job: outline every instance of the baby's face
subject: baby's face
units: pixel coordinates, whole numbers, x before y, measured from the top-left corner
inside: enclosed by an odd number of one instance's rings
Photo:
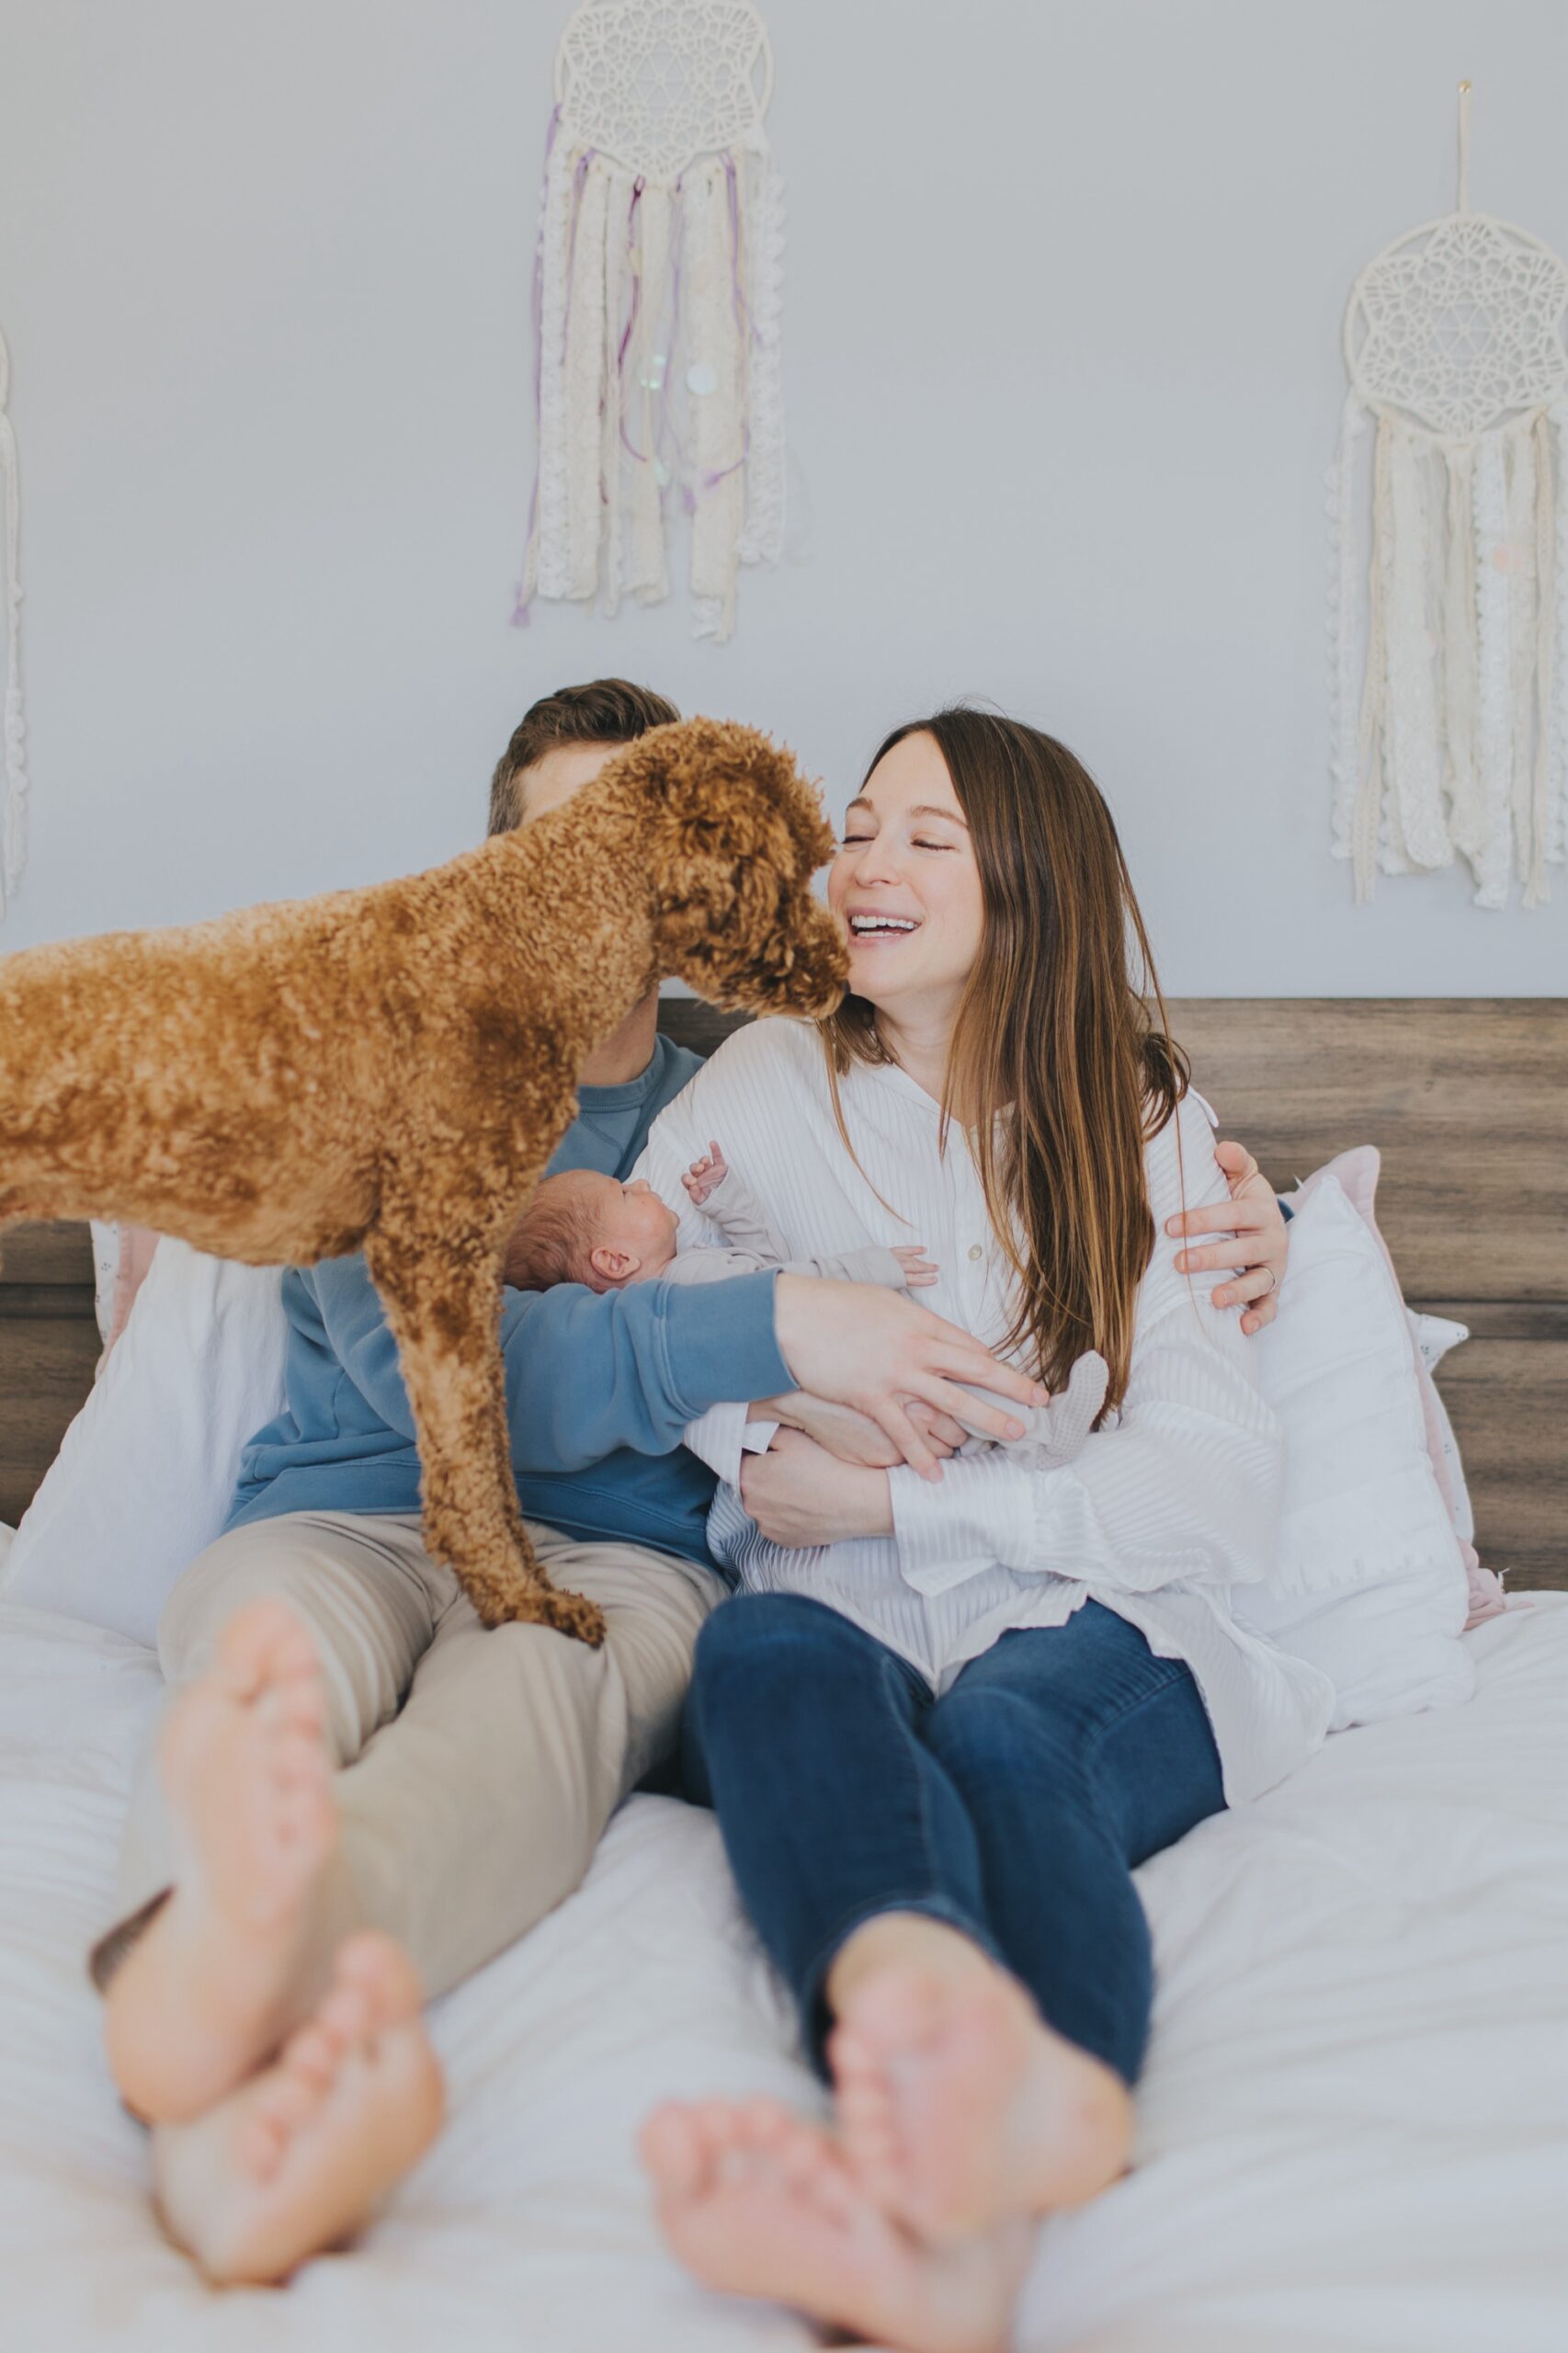
[[[636,1267],[623,1272],[598,1261],[596,1270],[617,1279],[650,1280],[664,1273],[675,1256],[678,1220],[643,1179],[625,1183],[608,1176],[592,1175],[590,1204],[593,1220],[594,1251],[612,1253],[618,1261],[637,1260]]]

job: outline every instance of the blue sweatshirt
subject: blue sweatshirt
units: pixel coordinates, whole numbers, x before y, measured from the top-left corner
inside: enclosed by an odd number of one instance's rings
[[[501,1331],[514,1469],[524,1514],[574,1536],[632,1540],[707,1563],[704,1527],[715,1479],[679,1442],[686,1424],[716,1402],[771,1395],[794,1385],[775,1341],[771,1272],[696,1289],[652,1282],[602,1296],[575,1284],[537,1294],[506,1290]],[[285,1364],[286,1409],[245,1447],[228,1527],[294,1511],[415,1512],[419,1507],[419,1468],[412,1418],[393,1339],[362,1256],[355,1256],[284,1272],[281,1295],[290,1327]],[[624,1176],[636,1162],[654,1117],[699,1068],[699,1059],[661,1037],[648,1070],[624,1086],[580,1088],[580,1114],[551,1163],[551,1173],[583,1166]]]

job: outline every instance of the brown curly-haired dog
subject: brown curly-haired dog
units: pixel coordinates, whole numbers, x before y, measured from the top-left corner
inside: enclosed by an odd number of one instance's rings
[[[484,1623],[540,1621],[597,1644],[604,1628],[596,1606],[553,1588],[532,1558],[511,1472],[498,1328],[504,1243],[576,1109],[574,1085],[585,1061],[663,976],[676,975],[710,1002],[760,1013],[826,1014],[841,998],[846,964],[836,926],[810,887],[834,844],[817,798],[788,754],[741,725],[695,719],[652,731],[619,753],[570,802],[431,871],[365,890],[261,906],[192,926],[89,938],[0,959],[0,1220],[116,1215],[248,1264],[307,1263],[363,1249],[395,1336],[418,1438],[426,1543],[459,1576]]]

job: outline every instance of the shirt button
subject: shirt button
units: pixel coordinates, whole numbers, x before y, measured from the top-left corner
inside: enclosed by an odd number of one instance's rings
[[[977,1244],[971,1245],[967,1255],[971,1261],[978,1261],[983,1256],[982,1245]]]

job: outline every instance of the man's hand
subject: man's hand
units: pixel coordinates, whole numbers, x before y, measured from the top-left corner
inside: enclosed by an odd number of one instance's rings
[[[855,1409],[875,1422],[896,1445],[901,1460],[934,1482],[942,1474],[927,1436],[912,1418],[907,1400],[914,1399],[991,1437],[1007,1440],[1023,1435],[1023,1425],[1006,1410],[1005,1400],[1028,1407],[1048,1402],[1041,1385],[999,1361],[977,1339],[901,1294],[877,1286],[781,1274],[777,1280],[775,1312],[777,1342],[798,1388]]]
[[[1239,1143],[1222,1142],[1215,1145],[1215,1155],[1228,1180],[1232,1197],[1229,1205],[1216,1204],[1178,1214],[1167,1221],[1166,1232],[1173,1236],[1189,1237],[1210,1233],[1235,1233],[1235,1242],[1179,1253],[1175,1262],[1179,1271],[1194,1273],[1221,1267],[1236,1269],[1232,1279],[1214,1290],[1210,1302],[1217,1310],[1243,1304],[1242,1330],[1250,1336],[1273,1320],[1288,1259],[1288,1227],[1273,1191],[1252,1155]]]
[[[847,1465],[797,1431],[782,1429],[766,1454],[746,1456],[741,1470],[741,1501],[766,1538],[791,1548],[823,1545],[850,1538],[889,1535],[894,1527],[886,1470]]]
[[[898,1448],[875,1421],[850,1407],[797,1391],[778,1397],[761,1401],[752,1408],[751,1418],[772,1420],[804,1434],[841,1462],[864,1468],[887,1469],[903,1461]],[[917,1401],[905,1401],[912,1420],[924,1431],[934,1453],[944,1460],[959,1449],[968,1434],[950,1417]]]

